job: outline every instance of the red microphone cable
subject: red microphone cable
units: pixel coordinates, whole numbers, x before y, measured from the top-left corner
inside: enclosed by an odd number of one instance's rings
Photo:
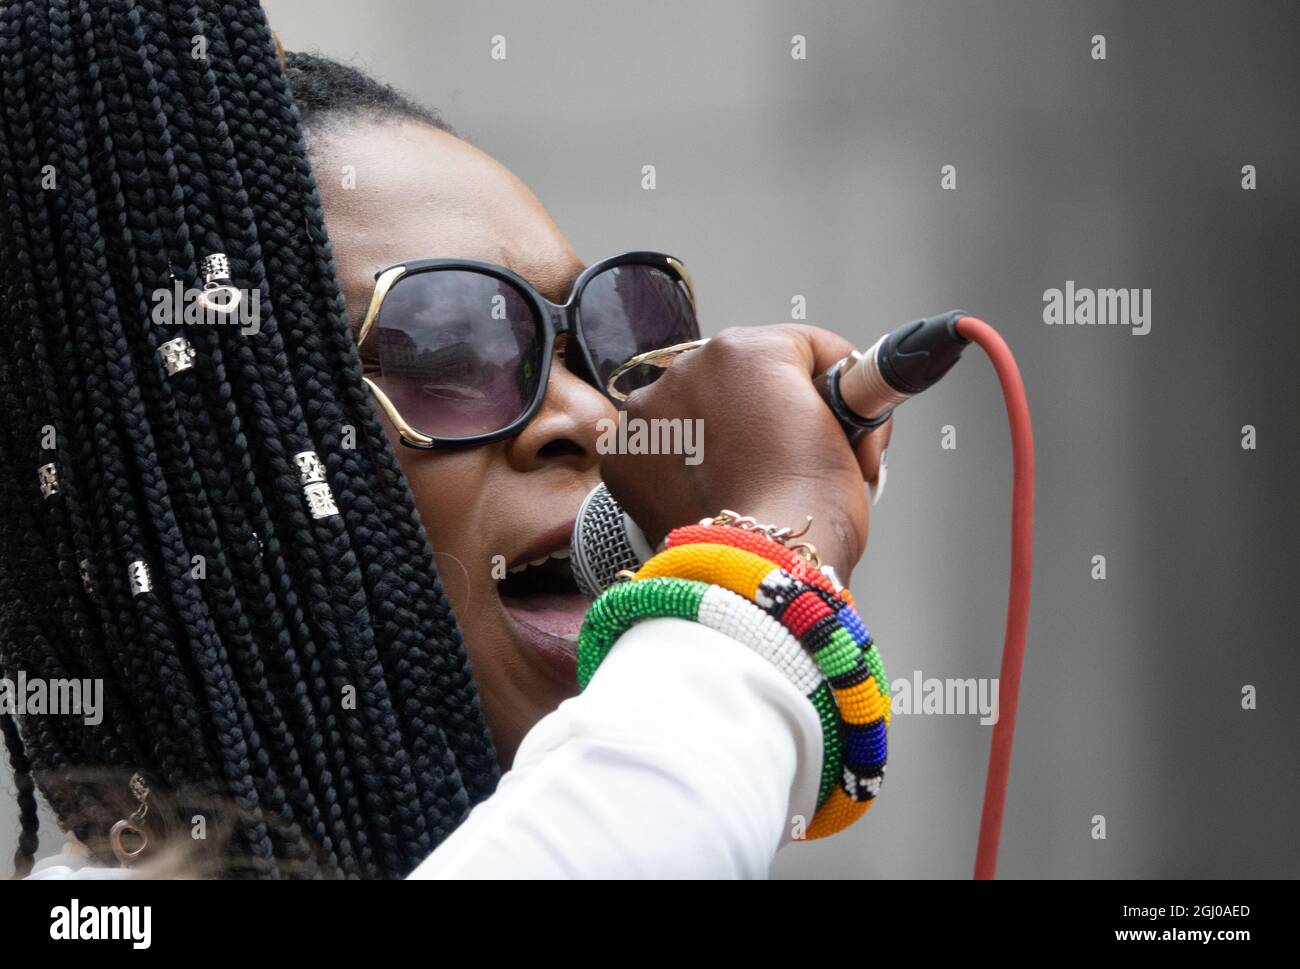
[[[1032,426],[1022,377],[1009,347],[993,328],[980,319],[962,315],[955,323],[959,335],[981,346],[993,364],[1002,389],[1010,426],[1013,460],[1013,480],[1009,595],[1000,673],[998,718],[992,734],[974,873],[974,879],[992,879],[995,875],[1008,783],[1028,623],[1032,569],[1032,542],[1034,491],[1034,460]]]

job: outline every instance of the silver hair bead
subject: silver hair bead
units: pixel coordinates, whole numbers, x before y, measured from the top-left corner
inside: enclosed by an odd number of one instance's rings
[[[310,450],[297,453],[293,458],[299,469],[302,483],[307,484],[326,481],[325,469],[316,452]]]
[[[199,262],[200,273],[204,276],[205,282],[212,282],[220,280],[227,280],[231,278],[231,267],[227,254],[218,252],[207,255]]]
[[[196,352],[192,344],[184,337],[178,337],[160,345],[157,351],[169,376],[190,369],[194,366],[196,358]]]
[[[81,559],[78,564],[79,572],[85,591],[89,594],[93,592],[93,588],[89,568],[89,563],[87,559]]]
[[[38,467],[38,479],[42,496],[47,499],[61,492],[59,474],[57,465],[53,462]]]
[[[147,564],[142,560],[137,560],[130,563],[128,571],[131,593],[135,596],[152,591],[153,585],[150,571]]]
[[[224,253],[213,253],[204,257],[200,263],[200,271],[204,278],[204,284],[200,299],[201,305],[209,312],[229,317],[234,314],[242,301],[244,295],[232,285],[230,261]]]
[[[313,518],[320,519],[331,517],[340,514],[328,484],[324,482],[314,482],[304,486],[304,495]]]
[[[310,512],[314,518],[321,519],[340,514],[326,479],[324,466],[315,451],[304,451],[295,455],[294,459],[299,469],[305,498]]]

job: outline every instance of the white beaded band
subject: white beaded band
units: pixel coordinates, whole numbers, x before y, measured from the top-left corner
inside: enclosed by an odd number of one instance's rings
[[[716,585],[710,587],[701,597],[697,621],[746,645],[774,666],[805,696],[812,694],[825,680],[812,658],[785,627],[747,599],[728,589]]]

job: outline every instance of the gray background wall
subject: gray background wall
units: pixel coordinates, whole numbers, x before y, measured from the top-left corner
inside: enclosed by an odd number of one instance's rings
[[[865,345],[894,323],[961,305],[994,323],[1017,351],[1034,410],[1038,463],[1035,595],[1001,865],[1004,877],[1300,876],[1298,732],[1296,452],[1297,264],[1300,31],[1295,3],[779,2],[775,0],[335,3],[266,0],[269,17],[286,45],[350,60],[441,109],[451,123],[529,182],[588,260],[630,247],[678,253],[694,271],[707,329],[788,320],[793,295],[806,296],[809,317]],[[1008,553],[1010,452],[993,370],[973,352],[941,387],[901,411],[869,551],[853,586],[893,678],[996,676],[1001,643]],[[969,877],[990,732],[971,716],[896,717],[886,791],[866,821],[839,838],[783,851],[775,874],[787,876]],[[1066,284],[1152,289],[1152,332],[1043,325],[1043,291]],[[0,833],[11,842],[12,803],[0,801]],[[957,190],[940,190],[940,166],[957,166]],[[790,58],[791,35],[807,36],[807,60]],[[1258,710],[1241,709],[1243,685],[1258,688]],[[1258,449],[1242,450],[1242,425],[1256,425]],[[641,189],[642,165],[657,166],[657,189]],[[1258,189],[1243,191],[1241,167],[1256,165]],[[1107,59],[1091,59],[1092,35],[1106,35]],[[956,426],[957,449],[940,448],[941,426]],[[1107,580],[1089,577],[1095,554],[1107,556]],[[507,59],[490,58],[494,34],[506,36]],[[1096,814],[1106,817],[1106,840],[1090,837]]]

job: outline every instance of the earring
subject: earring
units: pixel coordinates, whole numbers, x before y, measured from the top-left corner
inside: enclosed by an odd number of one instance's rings
[[[130,866],[144,853],[149,843],[148,835],[141,826],[148,812],[147,798],[150,792],[140,773],[136,772],[130,780],[129,786],[138,803],[136,810],[126,819],[119,820],[110,831],[110,844],[119,862],[125,866]],[[128,846],[128,839],[133,846]]]

